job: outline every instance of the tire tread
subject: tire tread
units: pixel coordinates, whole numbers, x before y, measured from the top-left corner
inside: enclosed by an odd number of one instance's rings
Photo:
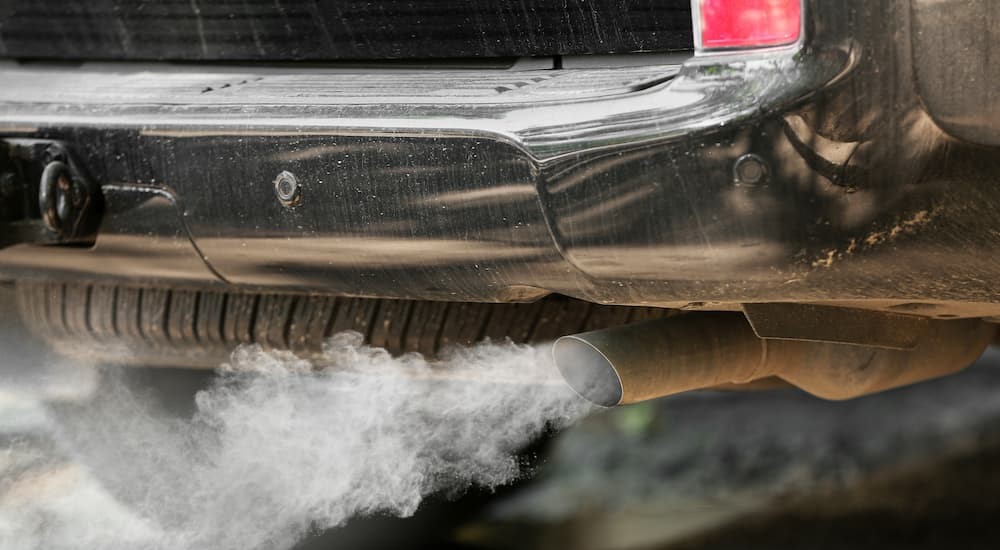
[[[254,293],[238,291],[214,291],[39,281],[17,281],[19,313],[31,329],[58,348],[76,353],[85,348],[97,360],[123,361],[122,349],[128,349],[127,360],[153,366],[214,367],[227,360],[233,349],[240,344],[258,344],[267,349],[289,349],[304,355],[319,353],[326,338],[346,330],[359,331],[371,345],[383,347],[395,355],[415,351],[431,358],[449,346],[468,345],[484,340],[524,343],[549,341],[566,334],[669,316],[676,311],[662,308],[599,305],[554,294],[533,303],[500,304],[335,297],[304,294]]]

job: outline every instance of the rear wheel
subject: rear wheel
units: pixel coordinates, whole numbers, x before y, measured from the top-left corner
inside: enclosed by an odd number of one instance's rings
[[[148,366],[212,368],[227,360],[236,345],[258,344],[268,349],[289,349],[303,356],[318,353],[325,339],[336,333],[349,330],[361,333],[369,345],[383,347],[394,354],[418,352],[429,358],[450,345],[468,345],[484,339],[522,343],[544,342],[568,334],[667,316],[671,310],[643,307],[604,306],[561,296],[550,296],[529,304],[495,304],[331,297],[315,295],[192,290],[171,288],[25,281],[17,283],[18,304],[23,319],[34,332],[58,350],[101,362]]]

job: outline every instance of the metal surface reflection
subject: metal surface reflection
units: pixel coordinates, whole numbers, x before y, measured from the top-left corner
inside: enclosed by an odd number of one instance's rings
[[[201,93],[200,82],[220,75],[186,76],[158,87],[143,73],[105,71],[97,82],[81,76],[76,99],[44,98],[34,102],[0,92],[0,130],[7,133],[55,136],[78,146],[98,181],[168,188],[183,206],[182,220],[207,268],[232,284],[362,295],[427,299],[499,301],[557,292],[598,302],[727,308],[752,301],[853,302],[877,299],[887,302],[935,301],[946,311],[952,302],[991,304],[1000,299],[992,283],[1000,269],[991,258],[999,243],[992,217],[1000,198],[993,181],[1000,161],[989,151],[958,143],[938,127],[915,91],[909,53],[907,7],[887,0],[833,5],[809,1],[803,44],[758,52],[694,57],[681,66],[507,74],[502,79],[525,83],[509,95],[489,96],[473,74],[418,73],[391,78],[350,73],[261,75],[257,85],[230,85],[224,94]],[[301,186],[301,199],[291,209],[274,198],[275,175],[286,172]],[[748,157],[766,177],[743,179],[733,170]],[[61,253],[100,257],[103,243],[122,236],[105,230],[94,250]],[[156,281],[166,275],[146,264],[133,271],[137,278]],[[543,93],[539,87],[561,79],[568,84]],[[0,264],[10,271],[10,251],[3,251]],[[282,96],[268,81],[295,92]],[[4,74],[15,76],[24,68],[4,67]],[[32,83],[46,83],[34,68]]]

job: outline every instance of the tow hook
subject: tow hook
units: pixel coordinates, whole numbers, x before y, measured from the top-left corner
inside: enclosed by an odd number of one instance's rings
[[[0,198],[0,247],[26,243],[45,244],[92,244],[101,220],[103,203],[100,187],[93,183],[63,143],[49,140],[15,139],[0,139],[0,179],[3,183]]]

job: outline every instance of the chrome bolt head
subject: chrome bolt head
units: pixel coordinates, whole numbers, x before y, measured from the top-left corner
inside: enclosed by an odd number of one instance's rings
[[[746,154],[737,159],[733,166],[733,175],[736,182],[741,184],[754,185],[764,183],[768,177],[768,167],[766,162],[760,156],[753,154]]]
[[[293,173],[286,171],[281,171],[273,181],[275,194],[282,206],[289,208],[297,206],[301,203],[301,187]]]

